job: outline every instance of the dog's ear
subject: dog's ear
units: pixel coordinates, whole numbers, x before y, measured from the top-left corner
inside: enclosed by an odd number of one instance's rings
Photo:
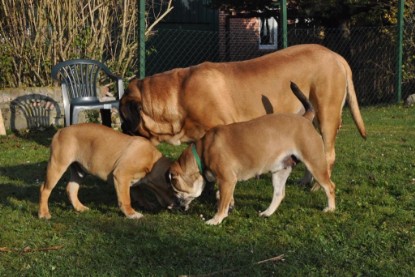
[[[173,180],[177,180],[179,174],[178,173],[175,169],[170,168],[167,172],[166,175],[166,176],[168,183],[172,184]]]
[[[123,132],[127,134],[133,135],[137,129],[141,119],[140,116],[141,105],[133,100],[128,100],[130,101],[125,101],[121,102],[120,109],[120,115],[122,123],[121,126]]]
[[[141,104],[141,93],[140,89],[141,81],[136,79],[132,79],[129,84],[120,100],[119,111],[120,116],[122,124],[121,125],[122,131],[127,134],[134,135],[136,131],[141,120],[140,116]]]

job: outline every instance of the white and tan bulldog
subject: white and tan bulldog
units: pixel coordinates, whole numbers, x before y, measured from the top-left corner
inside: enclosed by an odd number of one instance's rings
[[[313,107],[293,82],[290,87],[306,109],[304,116],[292,114],[276,114],[266,115],[250,121],[215,127],[208,131],[204,137],[185,149],[177,161],[173,163],[170,169],[170,180],[181,205],[186,209],[192,200],[201,195],[206,181],[216,180],[219,190],[218,210],[214,217],[205,223],[213,225],[220,224],[228,215],[228,211],[233,201],[233,194],[237,181],[245,180],[264,173],[271,172],[274,191],[272,201],[269,207],[259,215],[268,217],[273,214],[285,196],[285,183],[293,167],[298,160],[303,162],[319,184],[323,187],[328,199],[328,205],[323,211],[335,211],[335,185],[330,179],[329,167],[325,157],[323,140],[312,124],[314,113]]]
[[[316,122],[322,135],[330,173],[335,160],[335,141],[337,132],[341,125],[342,109],[346,100],[361,136],[366,137],[366,131],[360,112],[352,78],[352,72],[346,60],[338,54],[320,45],[311,44],[293,46],[254,59],[236,62],[220,63],[205,62],[195,66],[175,69],[141,79],[132,79],[120,102],[120,114],[123,119],[123,129],[125,133],[142,135],[156,143],[164,141],[174,144],[194,141],[201,138],[212,127],[250,120],[271,113],[302,113],[303,107],[290,90],[290,81],[295,82],[310,100],[316,110]]]
[[[38,214],[39,218],[51,219],[51,215],[49,211],[48,200],[53,189],[64,173],[70,167],[70,179],[66,188],[70,201],[76,211],[81,212],[89,209],[78,200],[78,193],[80,182],[87,173],[106,181],[110,181],[114,183],[120,209],[128,218],[137,219],[142,218],[142,214],[134,210],[131,205],[130,186],[140,180],[144,183],[146,189],[155,192],[157,200],[161,205],[170,206],[176,200],[170,185],[166,179],[153,177],[157,176],[166,176],[170,164],[150,141],[142,137],[134,137],[123,134],[105,126],[97,124],[85,123],[73,125],[59,130],[54,136],[50,148],[50,157],[48,163],[45,181],[40,188],[39,210]],[[135,196],[139,199],[143,197]],[[144,202],[144,206],[149,203]]]

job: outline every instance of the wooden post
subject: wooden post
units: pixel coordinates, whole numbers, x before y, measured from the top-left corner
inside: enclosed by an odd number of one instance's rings
[[[286,48],[288,47],[287,30],[287,5],[286,0],[280,0],[280,12],[282,27],[282,48]]]
[[[5,124],[4,126],[4,121],[1,110],[0,108],[0,135],[6,135]]]
[[[139,35],[138,33],[139,41],[138,53],[139,57],[139,78],[142,79],[145,77],[145,61],[146,57],[145,53],[146,49],[145,44],[145,0],[140,0],[139,3],[139,18],[138,22],[139,26]]]
[[[396,91],[396,99],[397,103],[401,103],[402,83],[402,66],[403,44],[403,37],[404,15],[404,6],[405,0],[399,0],[398,3],[399,4],[398,9],[397,24],[397,50],[396,71],[396,83],[395,87]]]

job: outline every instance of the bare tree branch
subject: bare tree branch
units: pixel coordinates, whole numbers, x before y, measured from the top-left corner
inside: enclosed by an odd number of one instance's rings
[[[76,58],[87,58],[103,61],[117,74],[123,76],[135,72],[138,59],[137,49],[139,44],[138,37],[138,17],[137,4],[139,0],[111,1],[83,0],[68,0],[64,1],[46,0],[26,0],[12,1],[0,0],[0,40],[2,44],[0,50],[0,82],[0,87],[41,86],[53,83],[50,76],[52,66],[61,61]],[[145,33],[147,37],[151,35],[153,29],[172,9],[172,0],[146,0],[146,14],[152,14],[151,18],[146,19],[148,28]]]

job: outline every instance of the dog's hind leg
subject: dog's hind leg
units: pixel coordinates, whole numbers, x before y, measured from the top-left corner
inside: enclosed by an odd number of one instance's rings
[[[319,176],[314,175],[317,181],[324,190],[326,194],[328,199],[328,203],[327,207],[322,211],[327,212],[331,212],[335,210],[335,185],[330,179],[328,176],[328,173],[323,174],[325,175]]]
[[[330,212],[335,210],[335,185],[331,180],[329,176],[329,174],[327,170],[325,171],[321,170],[323,171],[312,172],[316,180],[324,190],[327,196],[328,202],[327,207],[322,211],[326,212]]]
[[[80,181],[84,178],[84,174],[75,163],[70,166],[71,174],[70,179],[67,185],[66,190],[69,199],[72,205],[76,211],[81,212],[88,210],[89,210],[89,208],[85,206],[79,201],[78,194]]]
[[[323,138],[324,146],[325,157],[328,165],[329,177],[331,176],[331,173],[334,166],[336,156],[335,153],[335,143],[337,134],[341,126],[342,120],[342,113],[341,113],[344,102],[344,98],[339,98],[332,102],[328,105],[321,105],[317,112],[317,118],[320,125],[319,126],[320,132]],[[327,85],[323,93],[330,91],[345,92],[346,83],[336,84]]]
[[[63,164],[64,165],[57,163],[52,157],[47,166],[46,177],[45,182],[41,185],[40,190],[39,205],[38,216],[39,218],[50,219],[51,215],[49,211],[48,202],[51,193],[53,189],[66,170],[69,165]]]
[[[331,181],[327,163],[323,154],[321,154],[320,157],[314,156],[314,158],[308,161],[304,161],[316,180],[324,190],[327,196],[328,200],[328,204],[324,211],[324,212],[333,211],[335,210],[335,184]]]
[[[286,181],[292,170],[292,167],[286,167],[286,168],[279,170],[276,172],[272,173],[272,183],[274,188],[273,197],[270,206],[264,211],[260,213],[260,216],[263,216],[268,217],[272,215],[279,206],[281,202],[285,196],[285,187]]]

